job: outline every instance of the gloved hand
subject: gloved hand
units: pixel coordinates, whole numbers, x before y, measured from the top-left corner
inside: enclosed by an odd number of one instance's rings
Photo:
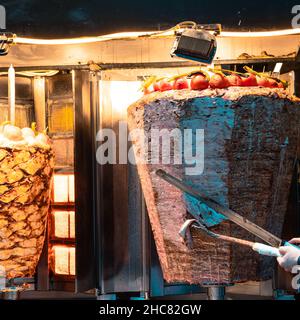
[[[300,244],[300,238],[294,238],[290,240],[289,243],[293,244],[297,244],[295,245]]]
[[[300,256],[300,250],[297,248],[290,246],[279,247],[279,251],[282,256],[277,258],[277,260],[279,264],[285,271],[290,272],[291,272],[293,267],[297,265],[298,265],[299,260]]]

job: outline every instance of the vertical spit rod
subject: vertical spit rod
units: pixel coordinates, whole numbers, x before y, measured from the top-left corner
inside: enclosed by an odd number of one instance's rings
[[[208,287],[208,300],[225,300],[225,287],[221,286],[210,286],[212,287]]]
[[[13,65],[10,65],[8,72],[8,95],[9,113],[9,118],[8,120],[12,123],[10,124],[15,125],[15,71]]]

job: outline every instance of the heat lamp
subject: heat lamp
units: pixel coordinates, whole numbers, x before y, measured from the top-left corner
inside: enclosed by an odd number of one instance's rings
[[[220,34],[221,30],[221,25],[219,24],[199,25],[193,22],[187,24],[185,21],[185,25],[180,25],[180,30],[175,32],[176,36],[175,41],[171,50],[171,57],[179,57],[184,59],[196,61],[202,64],[211,64],[214,58],[216,53],[217,47],[216,35]]]

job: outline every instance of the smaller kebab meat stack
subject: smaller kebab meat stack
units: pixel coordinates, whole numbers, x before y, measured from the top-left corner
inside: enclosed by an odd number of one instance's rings
[[[20,128],[9,123],[0,124],[0,267],[5,269],[7,279],[19,277],[33,277],[44,243],[50,201],[51,189],[51,185],[54,163],[54,157],[50,140],[46,133],[40,133],[36,131],[34,123],[31,128]]]
[[[272,88],[278,88],[287,89],[288,83],[282,80],[270,76],[264,73],[257,72],[245,65],[244,70],[247,72],[243,73],[228,70],[218,69],[208,69],[209,73],[201,69],[188,73],[175,76],[171,78],[164,77],[159,79],[155,76],[148,77],[142,85],[142,89],[145,95],[154,92],[161,91],[190,89],[191,90],[202,90],[210,88],[213,89],[224,89],[232,86],[251,87],[256,86]]]

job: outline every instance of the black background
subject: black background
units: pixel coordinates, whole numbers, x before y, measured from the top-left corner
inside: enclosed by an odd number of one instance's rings
[[[231,301],[139,301],[89,301],[85,300],[53,301],[46,301],[21,300],[17,301],[0,301],[1,316],[4,318],[6,316],[12,319],[41,319],[45,318],[50,319],[77,319],[92,320],[135,319],[156,319],[159,317],[163,319],[195,319],[208,320],[213,318],[228,319],[234,320],[237,319],[244,319],[246,314],[248,318],[254,319],[263,318],[268,319],[272,318],[277,319],[297,319],[299,316],[299,301],[275,301],[267,300],[256,301],[252,300],[244,301],[239,300]],[[201,313],[196,315],[155,315],[143,315],[144,305],[151,305],[155,307],[163,305],[183,306],[184,305],[202,305]],[[114,307],[134,307],[133,316],[129,318],[119,315],[99,315],[100,307],[104,307],[107,305]],[[139,310],[142,312],[135,312]]]
[[[29,319],[33,320],[38,319],[75,319],[94,320],[145,319],[153,320],[159,317],[163,319],[194,319],[198,320],[223,319],[228,319],[232,320],[239,319],[244,319],[246,314],[249,319],[295,319],[299,318],[299,301],[253,301],[248,300],[222,301],[159,301],[86,301],[82,300],[64,301],[29,301],[21,300],[19,301],[0,301],[1,317],[6,317],[12,319]],[[141,312],[145,310],[144,305],[160,306],[165,305],[181,306],[186,305],[202,305],[201,313],[196,315],[145,315]],[[99,315],[100,307],[104,307],[107,305],[117,307],[134,307],[133,316],[129,318],[119,315]],[[137,314],[137,309],[142,311]]]
[[[114,32],[164,29],[184,20],[194,20],[200,23],[222,23],[224,29],[245,30],[253,30],[291,28],[291,8],[295,5],[300,3],[300,1],[257,0],[239,1],[221,0],[175,0],[171,1],[161,0],[105,0],[47,0],[0,0],[0,4],[6,6],[7,16],[7,30],[14,32],[19,35],[49,38],[54,37],[65,37],[91,35],[99,35]]]

